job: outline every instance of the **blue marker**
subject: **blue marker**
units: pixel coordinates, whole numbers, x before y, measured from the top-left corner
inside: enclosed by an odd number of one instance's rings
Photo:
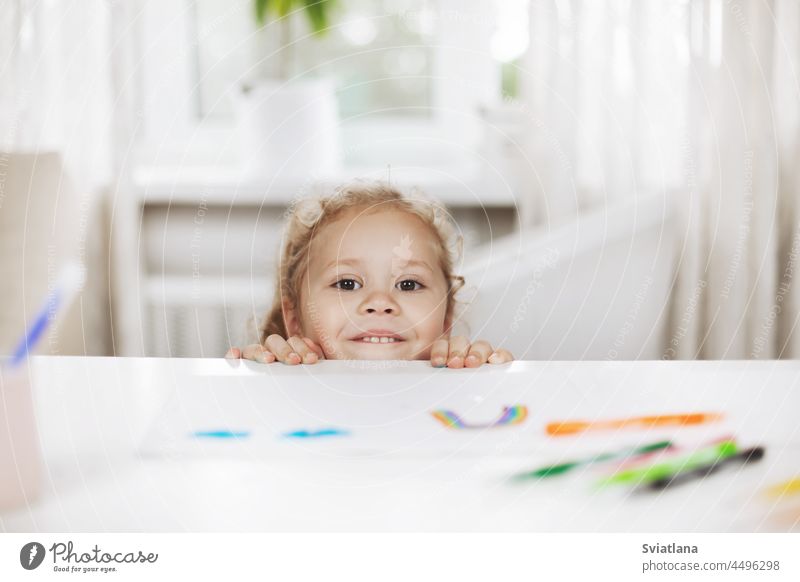
[[[213,430],[215,431],[198,431],[192,434],[193,436],[201,438],[236,439],[249,437],[250,432],[245,431]]]
[[[62,270],[55,288],[48,296],[47,300],[27,332],[17,345],[10,363],[11,369],[19,366],[28,356],[38,342],[59,308],[64,308],[68,306],[76,293],[80,292],[85,280],[85,274],[81,264],[72,262],[65,265]]]
[[[336,436],[345,436],[350,433],[347,431],[334,428],[327,428],[329,429],[311,430],[299,430],[282,434],[286,438],[314,438]]]

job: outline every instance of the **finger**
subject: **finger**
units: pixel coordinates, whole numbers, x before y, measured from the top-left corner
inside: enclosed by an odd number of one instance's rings
[[[258,361],[258,358],[263,351],[263,347],[259,344],[252,344],[244,347],[241,351],[241,358],[256,361]]]
[[[487,341],[479,340],[472,344],[471,345],[465,361],[465,367],[477,367],[487,362],[488,359],[493,352],[491,345]]]
[[[469,340],[463,336],[455,336],[450,339],[449,345],[448,362],[447,364],[449,368],[463,368],[465,359],[470,345]]]
[[[292,346],[283,338],[277,334],[273,334],[267,337],[266,347],[275,356],[277,360],[285,364],[292,365],[301,363],[301,358],[294,350]]]
[[[301,363],[310,364],[316,363],[319,359],[317,354],[309,348],[303,338],[297,336],[293,336],[288,339],[288,342],[299,356],[301,360]]]
[[[275,358],[265,347],[259,344],[252,344],[247,346],[246,346],[242,352],[242,358],[262,363],[271,363]]]
[[[303,340],[309,348],[313,350],[317,355],[319,359],[325,359],[324,353],[320,345],[316,344],[314,341],[309,338],[304,337]]]
[[[431,364],[435,367],[444,367],[446,363],[449,347],[449,343],[447,339],[438,339],[433,342],[431,350]]]
[[[514,360],[513,355],[507,349],[499,348],[492,353],[488,359],[489,364],[500,364],[510,362]]]
[[[275,361],[275,357],[267,348],[260,344],[251,344],[253,345],[246,346],[242,352],[242,358],[251,360],[262,363],[270,363]]]
[[[241,351],[239,348],[235,347],[231,347],[226,353],[224,357],[226,358],[233,359],[240,359],[241,357]]]

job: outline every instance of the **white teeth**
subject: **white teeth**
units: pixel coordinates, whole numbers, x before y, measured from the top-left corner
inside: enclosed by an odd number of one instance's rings
[[[397,338],[383,336],[381,337],[372,336],[362,337],[362,341],[369,343],[393,343],[400,340],[395,339]]]

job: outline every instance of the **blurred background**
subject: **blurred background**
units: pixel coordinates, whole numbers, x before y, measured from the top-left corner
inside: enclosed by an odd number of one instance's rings
[[[86,267],[87,284],[69,310],[57,317],[38,353],[220,357],[229,346],[252,341],[271,297],[283,217],[294,201],[354,179],[384,180],[411,193],[417,189],[447,204],[465,239],[459,269],[467,278],[459,331],[507,346],[521,359],[707,359],[794,358],[799,356],[800,148],[800,4],[797,0],[493,0],[157,0],[0,0],[0,353],[9,353],[55,286],[62,266],[77,259]]]

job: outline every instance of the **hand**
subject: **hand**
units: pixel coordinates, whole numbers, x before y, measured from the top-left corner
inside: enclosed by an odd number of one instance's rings
[[[491,364],[500,364],[513,361],[513,356],[508,350],[500,348],[494,350],[488,342],[480,340],[470,344],[469,340],[462,336],[455,336],[448,339],[439,339],[434,342],[431,351],[431,364],[435,367],[464,368],[476,368],[487,362]]]
[[[252,344],[242,349],[232,346],[225,355],[226,358],[247,359],[262,363],[270,363],[278,361],[288,365],[307,364],[314,364],[325,357],[321,347],[310,339],[305,337],[293,336],[287,340],[276,334],[267,337],[266,345]]]

